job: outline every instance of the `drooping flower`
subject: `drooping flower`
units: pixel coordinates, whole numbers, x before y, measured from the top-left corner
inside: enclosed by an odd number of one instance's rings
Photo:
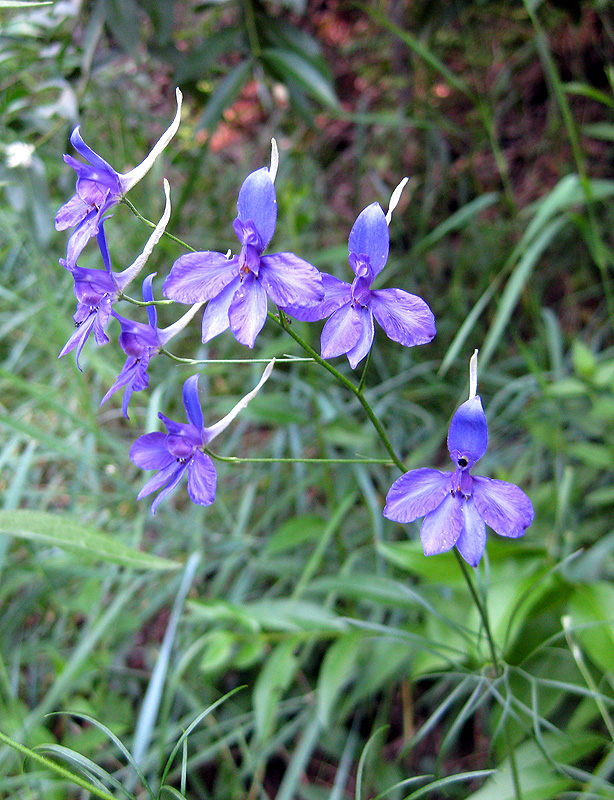
[[[466,563],[475,568],[478,564],[486,546],[486,524],[501,536],[514,538],[522,536],[535,517],[530,498],[516,485],[500,480],[471,475],[470,470],[486,451],[488,440],[487,422],[480,397],[476,394],[477,382],[477,350],[472,357],[470,398],[455,411],[449,428],[448,445],[450,456],[456,467],[452,473],[426,468],[411,470],[395,481],[388,493],[383,515],[389,519],[406,524],[424,516],[420,534],[424,553],[428,556],[450,550],[455,544]]]
[[[408,347],[426,343],[432,340],[436,332],[434,317],[428,305],[419,297],[399,289],[371,290],[372,283],[387,262],[389,249],[389,216],[385,215],[380,205],[376,201],[363,210],[354,223],[349,238],[349,262],[355,276],[351,285],[327,273],[321,273],[325,295],[321,303],[309,308],[290,307],[283,309],[296,318],[305,321],[315,321],[329,317],[321,333],[321,354],[326,360],[345,353],[353,370],[368,353],[373,343],[375,318],[390,339]]]
[[[90,239],[97,235],[101,221],[108,210],[119,202],[128,191],[143,178],[177,131],[180,122],[182,93],[176,89],[177,109],[174,120],[141,164],[126,173],[119,173],[84,142],[78,126],[71,135],[70,140],[77,153],[90,163],[85,164],[68,155],[64,155],[64,160],[77,172],[76,194],[58,210],[55,221],[55,226],[58,231],[75,228],[67,243],[66,265],[69,270],[74,268],[81,253]]]
[[[182,304],[209,301],[202,319],[202,341],[207,342],[229,327],[238,341],[251,348],[267,317],[267,296],[279,306],[312,306],[323,298],[322,282],[319,271],[312,265],[290,252],[262,255],[274,233],[277,215],[276,193],[270,169],[264,167],[248,175],[240,189],[237,203],[238,215],[232,225],[241,243],[241,250],[238,256],[229,257],[223,253],[211,251],[189,253],[180,257],[174,264],[164,284],[163,295]]]
[[[202,304],[196,304],[172,325],[162,329],[157,328],[157,312],[155,304],[146,306],[149,324],[140,323],[126,318],[111,310],[111,315],[119,321],[121,328],[118,343],[127,356],[126,361],[116,380],[101,400],[101,406],[120,388],[125,387],[122,404],[124,418],[129,419],[127,411],[132,392],[145,390],[149,384],[148,368],[151,357],[157,355],[170,339],[188,324]],[[155,273],[147,276],[143,283],[143,300],[150,303],[154,301],[152,284]]]
[[[214,502],[216,490],[217,473],[211,457],[203,451],[204,447],[223,431],[248,404],[269,377],[274,365],[274,358],[267,366],[260,380],[253,390],[243,397],[227,415],[211,427],[205,427],[198,392],[199,374],[193,375],[185,381],[183,389],[183,401],[188,423],[176,423],[161,413],[157,414],[165,425],[168,433],[156,432],[143,435],[132,446],[129,456],[135,465],[146,470],[157,470],[156,474],[147,481],[137,496],[138,500],[161,489],[151,505],[152,515],[158,506],[178,485],[187,471],[188,496],[195,504],[207,506]]]
[[[150,236],[142,252],[129,267],[119,273],[113,273],[104,228],[105,218],[100,220],[97,237],[103,261],[104,269],[87,269],[76,266],[70,267],[64,259],[59,260],[61,264],[72,273],[74,280],[74,291],[77,298],[77,308],[73,318],[77,328],[59,353],[59,358],[76,349],[77,366],[80,370],[79,358],[84,345],[93,330],[97,345],[104,345],[110,341],[104,330],[112,312],[112,306],[121,294],[141,271],[166,228],[171,213],[170,198],[170,186],[165,179],[164,188],[166,201],[163,215]]]

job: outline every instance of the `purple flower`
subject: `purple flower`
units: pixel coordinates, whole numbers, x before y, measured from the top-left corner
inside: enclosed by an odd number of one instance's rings
[[[523,535],[526,529],[533,522],[534,511],[529,497],[516,485],[500,480],[470,475],[470,469],[486,453],[488,437],[487,424],[480,397],[472,392],[473,396],[458,408],[451,421],[448,438],[450,456],[456,467],[453,473],[424,468],[409,471],[394,482],[387,496],[384,517],[403,523],[409,523],[424,516],[420,534],[424,553],[428,556],[447,551],[455,545],[466,562],[474,568],[478,565],[486,546],[486,524],[501,536],[516,538]]]
[[[120,273],[113,273],[104,228],[105,217],[100,220],[97,237],[103,261],[104,269],[85,269],[75,265],[70,267],[64,259],[60,259],[60,263],[73,274],[74,282],[74,291],[77,298],[77,309],[73,317],[76,329],[60,352],[58,357],[62,357],[76,348],[77,365],[80,370],[79,358],[84,345],[93,330],[96,343],[102,345],[108,343],[109,339],[104,330],[112,312],[112,305],[144,267],[153,249],[163,234],[171,214],[170,197],[170,186],[165,179],[164,188],[166,198],[165,209],[159,222],[150,236],[142,252],[131,265]]]
[[[241,243],[240,255],[229,257],[222,253],[211,251],[189,253],[180,257],[174,264],[164,284],[163,292],[166,297],[182,303],[209,301],[202,319],[202,341],[207,342],[229,327],[238,341],[251,348],[267,317],[267,296],[279,306],[314,306],[323,296],[322,282],[319,271],[312,265],[290,252],[262,256],[274,233],[277,215],[276,193],[269,169],[264,167],[248,175],[240,189],[237,203],[238,215],[232,225]]]
[[[77,172],[76,191],[74,196],[60,208],[56,215],[55,226],[58,231],[75,228],[68,241],[66,260],[67,268],[72,270],[76,265],[79,256],[90,239],[97,235],[104,214],[124,196],[150,169],[157,157],[164,149],[177,131],[180,121],[182,94],[177,88],[177,112],[171,125],[162,136],[142,163],[127,173],[122,174],[113,169],[108,163],[86,144],[82,138],[78,126],[71,134],[70,141],[77,152],[89,163],[85,164],[68,155],[64,155],[64,160]]]
[[[198,393],[199,374],[192,376],[185,381],[183,389],[183,401],[188,423],[176,423],[161,413],[157,414],[165,425],[168,433],[156,432],[143,435],[133,444],[129,456],[135,465],[145,470],[159,470],[145,484],[137,496],[138,500],[160,489],[152,504],[151,509],[153,515],[157,507],[177,486],[187,471],[188,495],[195,504],[207,506],[213,504],[215,497],[217,476],[214,464],[210,456],[203,452],[203,448],[228,426],[233,419],[243,410],[270,376],[275,360],[269,363],[256,387],[238,402],[225,417],[213,426],[205,428]]]
[[[321,356],[326,359],[345,354],[353,370],[370,350],[374,336],[374,316],[390,339],[408,347],[426,343],[432,340],[436,332],[434,317],[428,305],[419,297],[399,289],[371,290],[371,284],[386,264],[389,250],[389,233],[387,217],[378,203],[373,203],[363,210],[356,220],[349,236],[349,262],[355,276],[351,285],[325,273],[321,274],[325,294],[323,300],[316,306],[304,309],[293,307],[283,309],[299,320],[314,321],[330,317],[324,326],[321,337]]]
[[[114,311],[110,312],[120,323],[119,345],[128,357],[116,380],[101,400],[101,406],[120,388],[125,387],[122,404],[124,418],[129,419],[127,411],[132,392],[145,390],[149,384],[148,368],[151,357],[159,353],[163,346],[187,324],[198,310],[201,304],[196,304],[171,326],[160,330],[157,326],[157,311],[154,305],[146,306],[149,324],[140,323],[125,318]],[[144,279],[142,292],[144,302],[154,302],[152,284],[155,272]]]

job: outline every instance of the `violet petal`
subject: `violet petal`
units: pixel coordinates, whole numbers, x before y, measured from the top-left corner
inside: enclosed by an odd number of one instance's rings
[[[196,504],[206,506],[212,504],[215,500],[217,476],[216,470],[213,462],[211,458],[200,450],[196,450],[188,466],[188,493],[191,500]]]
[[[361,322],[361,332],[357,343],[347,353],[348,360],[352,369],[355,369],[360,361],[365,358],[372,346],[374,337],[374,329],[373,316],[370,309],[360,306],[359,310]]]
[[[379,203],[375,202],[363,210],[356,219],[349,236],[349,252],[358,255],[364,255],[368,257],[370,266],[374,277],[381,271],[387,262],[389,250],[389,231],[385,215]]]
[[[477,567],[485,549],[486,543],[486,526],[471,498],[462,502],[463,522],[463,528],[456,542],[457,549],[465,561],[472,567]]]
[[[141,436],[135,441],[130,450],[129,457],[134,464],[142,469],[149,470],[158,470],[166,468],[170,464],[175,462],[174,458],[168,451],[165,445],[166,439],[166,434],[159,432],[153,432]]]
[[[204,424],[198,389],[199,378],[199,374],[195,374],[187,379],[184,383],[183,388],[183,402],[187,417],[190,423],[198,430],[202,431]]]
[[[222,292],[210,301],[207,305],[203,315],[201,333],[203,343],[205,343],[224,331],[229,327],[229,307],[231,302],[241,283],[240,278],[238,277],[229,283]]]
[[[516,538],[523,535],[534,519],[534,510],[530,499],[519,487],[513,484],[500,480],[477,476],[473,476],[473,499],[479,513],[485,523],[499,535]]]
[[[157,508],[162,501],[172,493],[181,481],[188,467],[188,463],[179,466],[174,474],[166,485],[153,501],[151,508],[152,515],[154,515]],[[140,494],[136,499],[141,499]]]
[[[449,429],[447,443],[451,458],[455,464],[463,468],[470,468],[483,456],[487,449],[488,439],[487,423],[481,400],[478,395],[462,403],[453,416]]]
[[[370,306],[376,319],[390,339],[403,345],[409,347],[427,343],[432,340],[436,332],[434,316],[427,304],[419,297],[399,289],[384,289],[371,291]]]
[[[321,336],[321,354],[323,358],[328,359],[348,352],[359,341],[362,331],[362,323],[360,311],[348,303],[335,311],[325,324]]]
[[[329,316],[342,306],[350,303],[351,299],[351,285],[327,273],[321,273],[322,287],[324,294],[323,299],[314,306],[306,307],[301,307],[291,306],[282,308],[285,312],[299,320],[310,322],[320,320]]]
[[[262,242],[262,251],[266,248],[274,233],[276,224],[277,210],[276,192],[268,168],[264,167],[247,176],[243,183],[239,192],[237,206],[239,219],[245,224],[250,220],[254,223]]]
[[[433,511],[443,500],[450,490],[451,473],[427,468],[422,468],[409,471],[395,481],[389,491],[386,500],[386,505],[383,512],[384,517],[402,523],[409,523]]]
[[[266,322],[268,304],[266,292],[261,283],[253,274],[249,273],[245,278],[230,303],[229,312],[230,327],[237,341],[251,348],[254,344],[256,337]]]
[[[424,554],[428,556],[444,552],[451,549],[457,541],[463,527],[463,518],[460,495],[447,494],[441,503],[432,511],[425,516],[420,533]]]
[[[289,252],[285,252],[261,257],[260,262],[259,277],[264,288],[273,302],[280,306],[313,306],[323,299],[324,293],[320,273],[313,265]]]
[[[238,257],[228,259],[224,254],[213,251],[203,252],[189,253],[179,257],[175,262],[163,285],[163,295],[172,300],[187,304],[210,300],[220,294],[227,285],[238,275]]]

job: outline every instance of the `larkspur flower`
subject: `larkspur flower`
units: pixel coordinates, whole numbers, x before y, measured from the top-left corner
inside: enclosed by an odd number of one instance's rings
[[[251,348],[267,317],[267,296],[279,306],[295,305],[300,307],[315,305],[324,295],[319,271],[312,265],[290,252],[262,255],[274,233],[277,216],[276,195],[271,170],[265,167],[248,175],[240,189],[237,203],[238,215],[232,225],[241,243],[240,255],[231,257],[219,252],[209,251],[189,253],[180,257],[174,264],[164,284],[163,292],[166,297],[182,303],[209,301],[202,319],[202,341],[207,342],[229,327],[238,341]]]
[[[125,387],[122,404],[122,411],[125,418],[130,419],[127,412],[132,392],[145,390],[149,384],[148,367],[151,358],[159,353],[168,342],[172,338],[189,323],[202,304],[196,304],[173,324],[163,329],[157,328],[157,312],[155,304],[146,306],[149,324],[140,323],[126,318],[111,310],[111,315],[120,322],[121,330],[118,341],[121,348],[127,355],[126,361],[116,380],[106,393],[100,403],[101,407],[117,390]],[[150,303],[154,302],[152,284],[155,273],[147,276],[143,283],[143,300]]]
[[[411,470],[395,481],[388,493],[383,516],[405,524],[424,516],[420,534],[424,553],[428,556],[449,550],[455,545],[463,558],[470,566],[476,567],[482,557],[486,543],[486,524],[501,536],[514,538],[522,536],[535,517],[530,498],[516,485],[500,480],[471,475],[470,470],[486,451],[488,440],[487,423],[480,398],[477,394],[477,350],[471,360],[470,398],[455,411],[449,428],[448,445],[450,456],[456,467],[452,473],[425,468]]]
[[[419,297],[399,289],[371,290],[372,283],[387,262],[389,249],[389,224],[392,208],[401,190],[396,190],[391,201],[391,209],[386,217],[378,202],[373,203],[363,210],[354,223],[349,238],[349,262],[355,276],[351,285],[327,273],[321,273],[325,295],[321,303],[309,308],[290,307],[283,309],[299,320],[314,321],[329,317],[321,333],[321,356],[326,359],[345,354],[353,370],[368,353],[374,341],[374,317],[390,339],[407,347],[428,343],[436,333],[434,317],[428,305]]]
[[[177,109],[174,120],[141,164],[126,173],[119,173],[85,143],[81,136],[79,127],[75,128],[70,138],[71,143],[77,152],[90,163],[85,164],[68,155],[64,155],[64,160],[77,172],[76,194],[58,210],[55,221],[55,226],[58,231],[75,228],[67,243],[66,266],[71,270],[76,264],[79,256],[90,239],[97,235],[101,221],[108,210],[119,202],[128,191],[143,178],[177,131],[180,122],[182,93],[176,89]]]
[[[256,387],[238,402],[228,414],[212,427],[205,427],[198,392],[199,375],[193,375],[185,381],[183,389],[183,401],[188,423],[176,423],[161,413],[157,414],[165,425],[168,433],[156,432],[143,435],[133,444],[129,456],[135,465],[146,470],[157,470],[156,474],[147,481],[137,496],[138,500],[160,489],[150,508],[153,515],[158,506],[178,485],[186,473],[189,498],[196,504],[206,506],[215,501],[217,474],[212,458],[202,450],[232,422],[258,392],[270,375],[274,365],[274,360],[269,363]]]
[[[97,237],[103,261],[104,269],[87,269],[76,266],[70,267],[66,261],[61,258],[60,263],[73,274],[75,295],[77,299],[77,308],[73,318],[77,328],[59,353],[59,358],[76,349],[77,366],[81,369],[79,362],[80,355],[84,345],[92,331],[99,346],[110,342],[105,330],[112,312],[112,306],[118,299],[121,294],[141,271],[166,228],[171,213],[170,198],[170,186],[165,179],[164,188],[166,201],[163,215],[150,236],[142,252],[129,267],[119,273],[113,273],[104,228],[104,218],[100,221]]]

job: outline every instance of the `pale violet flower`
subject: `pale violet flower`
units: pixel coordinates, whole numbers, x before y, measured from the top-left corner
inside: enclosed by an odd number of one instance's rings
[[[153,432],[139,437],[130,450],[130,458],[136,466],[146,470],[157,470],[156,474],[149,479],[138,494],[138,500],[156,491],[161,490],[152,503],[151,512],[155,513],[157,507],[178,485],[186,473],[188,494],[194,504],[209,506],[215,501],[217,474],[213,460],[203,450],[214,438],[220,434],[249,403],[268,379],[274,366],[274,359],[267,366],[260,380],[253,390],[243,397],[227,415],[211,427],[205,427],[198,392],[199,374],[193,375],[185,381],[183,389],[183,402],[188,423],[178,423],[158,413],[168,432]]]
[[[97,235],[101,221],[108,210],[119,202],[126,193],[145,176],[175,134],[180,124],[182,95],[178,88],[176,92],[177,110],[173,121],[141,164],[126,173],[119,173],[85,143],[77,126],[69,138],[75,150],[89,163],[83,163],[68,155],[64,155],[64,159],[77,173],[76,191],[74,196],[58,210],[55,221],[55,228],[60,231],[70,228],[75,228],[67,243],[66,266],[71,270],[76,264],[79,256],[90,239]]]
[[[434,316],[424,300],[399,288],[372,290],[372,284],[387,262],[389,250],[389,224],[391,212],[398,201],[399,188],[392,195],[390,212],[386,216],[378,202],[373,203],[363,210],[356,220],[349,235],[349,262],[355,276],[351,285],[327,273],[322,273],[324,297],[318,304],[305,308],[291,306],[284,308],[291,316],[304,321],[315,321],[329,317],[321,333],[321,356],[327,360],[345,353],[353,370],[370,351],[374,337],[374,318],[390,339],[408,347],[431,342],[436,332]]]
[[[448,436],[448,449],[455,468],[452,473],[426,468],[411,470],[395,481],[387,495],[384,517],[402,523],[409,523],[424,516],[420,534],[424,553],[428,556],[444,552],[456,546],[463,559],[472,567],[477,567],[485,549],[487,525],[501,536],[516,538],[523,535],[534,519],[534,510],[530,499],[518,486],[501,480],[471,475],[469,471],[486,452],[488,440],[487,422],[480,397],[476,394],[477,382],[477,350],[472,360],[472,379],[469,399],[458,408],[451,421]]]

